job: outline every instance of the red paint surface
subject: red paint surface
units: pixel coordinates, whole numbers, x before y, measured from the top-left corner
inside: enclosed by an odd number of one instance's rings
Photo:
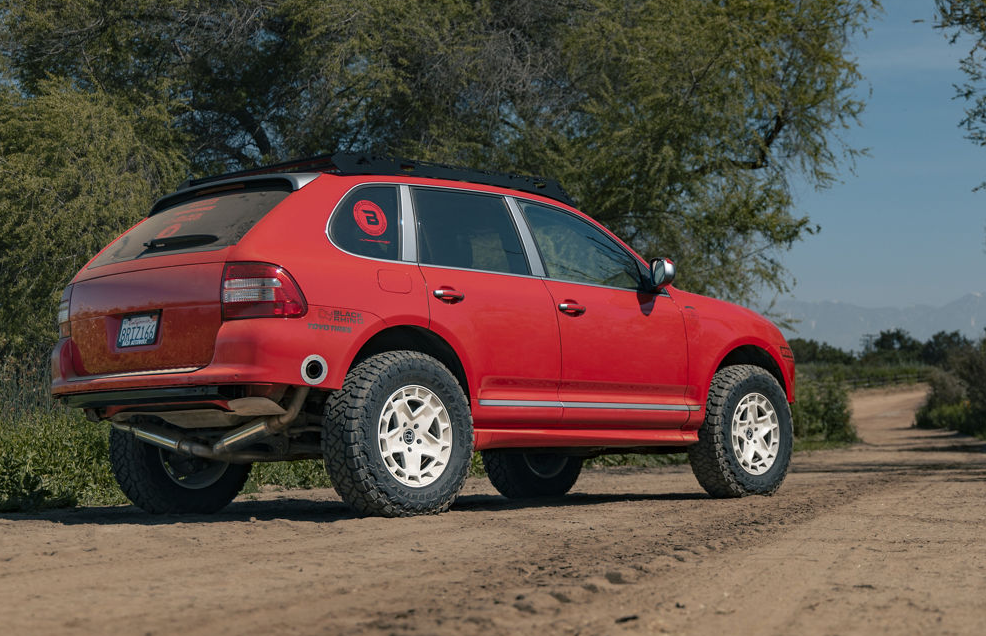
[[[316,353],[328,363],[328,376],[317,388],[338,389],[362,346],[380,332],[398,327],[429,331],[450,346],[465,371],[478,448],[558,446],[673,446],[691,444],[702,420],[710,380],[727,355],[739,347],[757,347],[777,363],[789,400],[794,394],[794,362],[781,356],[782,336],[768,320],[737,306],[670,288],[658,295],[517,276],[366,259],[339,251],[325,237],[326,215],[349,189],[365,181],[429,185],[516,196],[577,212],[550,199],[487,186],[409,177],[345,177],[323,175],[279,204],[232,247],[186,254],[165,254],[81,271],[75,278],[70,310],[72,336],[61,340],[53,353],[53,393],[59,396],[124,389],[225,384],[251,387],[301,385],[300,362]],[[308,302],[308,313],[300,318],[262,318],[222,322],[220,299],[223,266],[236,260],[274,263],[289,270]],[[119,321],[128,314],[161,310],[160,336],[154,345],[119,351],[115,346]],[[698,410],[562,409],[560,401],[687,405]],[[383,234],[387,220],[381,212],[377,226],[367,221],[376,211],[360,202],[352,212],[369,236]],[[552,403],[536,407],[481,406],[479,400],[534,400]],[[559,312],[558,303],[571,300],[587,308],[581,316]],[[438,299],[431,293],[438,288],[462,292],[462,300]],[[149,375],[140,371],[194,366],[194,371]],[[131,372],[127,377],[98,377]],[[341,319],[359,313],[359,321]]]

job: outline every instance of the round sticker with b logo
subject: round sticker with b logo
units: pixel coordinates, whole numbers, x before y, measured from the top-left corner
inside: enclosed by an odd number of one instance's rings
[[[353,209],[354,217],[360,229],[367,234],[374,237],[382,235],[387,230],[387,220],[380,206],[369,200],[360,200],[355,204]]]

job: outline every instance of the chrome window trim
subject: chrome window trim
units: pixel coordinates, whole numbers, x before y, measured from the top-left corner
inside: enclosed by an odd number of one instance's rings
[[[402,248],[401,253],[401,260],[406,262],[415,263],[418,259],[416,223],[416,218],[409,184],[399,184],[399,201],[401,225],[400,231]]]
[[[697,411],[702,408],[698,405],[672,404],[588,402],[568,401],[509,400],[498,400],[480,399],[478,403],[482,406],[505,407],[552,407],[598,409],[650,410],[657,411]]]
[[[522,246],[526,254],[531,275],[544,278],[547,274],[539,251],[535,240],[525,217],[515,197],[506,195],[505,199],[509,210],[513,218],[515,226],[518,231],[521,241]]]
[[[423,263],[418,263],[419,267],[424,268],[431,268],[456,271],[472,272],[531,279],[543,280],[543,277],[532,275],[534,274],[518,274],[507,272],[489,270],[485,270],[474,268],[468,268],[429,264]]]

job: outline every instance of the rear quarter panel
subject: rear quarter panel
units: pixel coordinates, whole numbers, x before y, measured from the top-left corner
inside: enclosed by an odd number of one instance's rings
[[[363,344],[379,331],[394,325],[428,326],[428,309],[424,279],[416,263],[370,259],[343,252],[331,243],[326,234],[326,224],[335,206],[352,187],[368,183],[366,177],[345,178],[323,175],[295,193],[259,222],[229,253],[228,260],[268,262],[283,266],[297,282],[308,302],[309,310],[294,329],[284,330],[285,339],[278,344],[268,344],[261,357],[274,356],[277,368],[289,368],[296,381],[302,360],[310,354],[319,354],[327,360],[329,372],[321,388],[340,388],[349,364]],[[235,340],[251,339],[248,325],[233,326],[235,322],[251,323],[259,329],[261,320],[245,320],[224,324],[224,331],[237,332]],[[239,346],[231,340],[230,347]]]

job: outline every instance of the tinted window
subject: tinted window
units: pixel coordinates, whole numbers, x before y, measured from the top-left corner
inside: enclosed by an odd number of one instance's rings
[[[216,250],[235,244],[265,215],[290,194],[290,189],[254,189],[231,190],[203,195],[156,213],[129,230],[89,266],[94,267],[136,259],[169,254]]]
[[[418,226],[418,242],[421,262],[427,264],[518,274],[529,274],[529,268],[515,227],[502,197],[445,190],[417,188],[412,190]]]
[[[368,257],[391,260],[399,260],[399,235],[400,225],[398,199],[398,192],[396,186],[370,186],[357,189],[350,193],[335,210],[330,225],[330,236],[337,246],[349,252]]]
[[[521,203],[532,232],[538,245],[548,276],[555,279],[637,290],[640,285],[640,268],[636,259],[610,237],[592,225],[573,215],[554,209],[530,203]]]

